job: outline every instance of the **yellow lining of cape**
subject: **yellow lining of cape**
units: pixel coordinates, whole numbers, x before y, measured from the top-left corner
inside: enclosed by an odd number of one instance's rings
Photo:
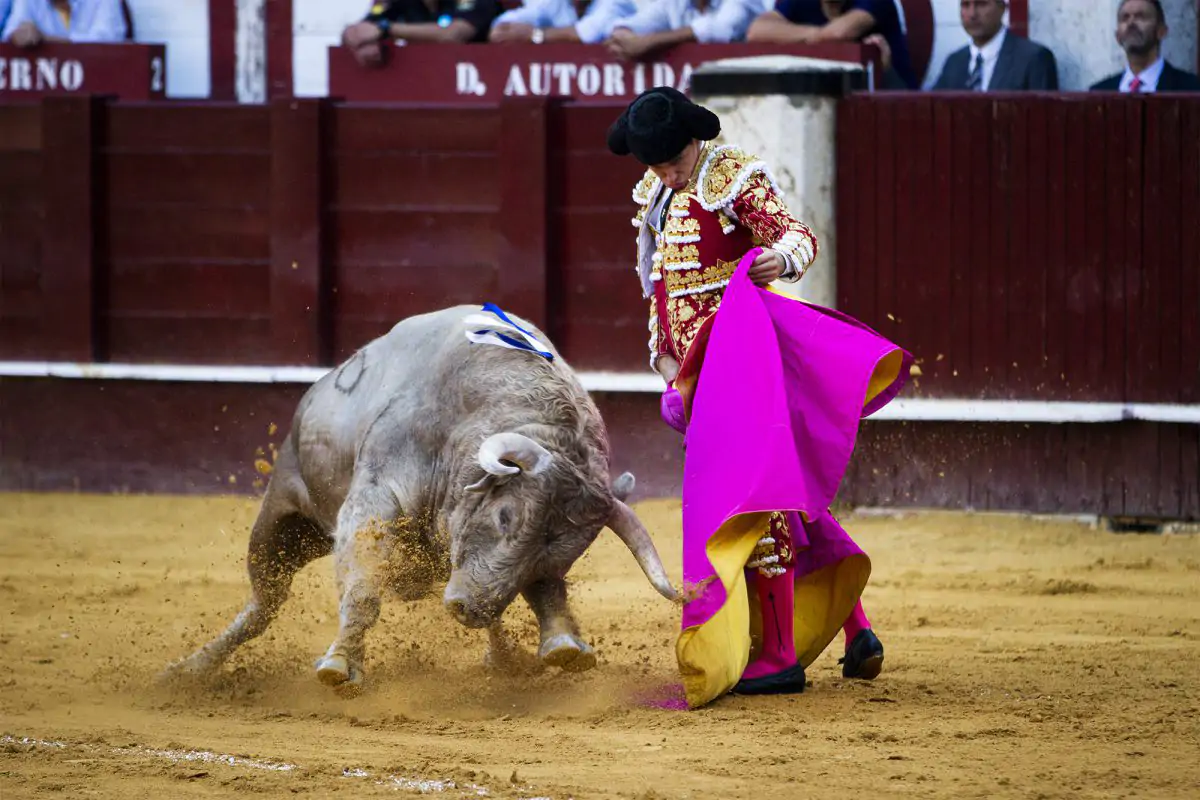
[[[710,538],[706,551],[715,573],[726,589],[726,602],[705,623],[684,629],[676,641],[676,654],[688,706],[693,709],[707,704],[730,691],[740,678],[752,656],[753,620],[757,621],[757,598],[750,595],[745,578],[745,565],[768,525],[769,515],[758,513],[737,516],[728,521]],[[806,667],[814,662],[834,638],[853,609],[868,581],[871,571],[871,560],[865,555],[853,555],[797,580],[793,610],[793,638],[799,662]]]

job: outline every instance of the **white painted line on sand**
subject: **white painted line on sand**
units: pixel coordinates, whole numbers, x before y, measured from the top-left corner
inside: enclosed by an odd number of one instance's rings
[[[181,750],[148,748],[139,746],[121,747],[105,747],[89,743],[71,744],[57,741],[5,735],[0,737],[0,745],[18,744],[49,749],[72,749],[101,753],[106,750],[112,755],[149,757],[167,760],[175,763],[194,762],[279,772],[288,772],[300,769],[300,765],[246,758],[199,750]],[[374,776],[366,770],[355,768],[346,768],[340,773],[342,777],[368,779],[377,785],[389,786],[395,789],[423,794],[457,792],[463,797],[486,797],[490,795],[487,788],[474,783],[458,784],[452,780],[427,779],[396,775]]]

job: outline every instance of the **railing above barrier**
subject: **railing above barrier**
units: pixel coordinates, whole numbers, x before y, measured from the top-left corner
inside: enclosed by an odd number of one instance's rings
[[[412,45],[387,48],[383,66],[367,68],[358,64],[350,52],[341,46],[329,47],[329,96],[345,100],[372,102],[488,103],[507,97],[547,96],[585,102],[627,101],[651,86],[669,85],[686,91],[691,73],[703,63],[719,59],[774,55],[788,55],[868,64],[874,73],[880,71],[876,46],[845,43],[815,45],[719,44],[689,44],[673,47],[652,58],[634,62],[617,61],[603,46],[571,44],[517,45]]]
[[[155,100],[165,98],[166,80],[166,48],[160,44],[136,44],[132,43],[94,44],[47,43],[34,48],[23,48],[8,44],[0,44],[0,102],[12,102],[49,96],[99,94],[113,95],[125,100]]]

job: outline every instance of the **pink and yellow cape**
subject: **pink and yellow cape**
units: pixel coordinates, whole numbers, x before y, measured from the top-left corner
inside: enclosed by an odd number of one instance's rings
[[[757,622],[743,568],[765,530],[772,511],[788,511],[796,556],[794,630],[796,652],[802,665],[809,666],[832,640],[855,605],[870,575],[871,562],[828,512],[851,457],[860,421],[891,401],[906,382],[912,356],[847,315],[755,286],[746,274],[759,248],[742,258],[719,307],[696,338],[674,384],[682,397],[687,424],[683,490],[684,588],[691,598],[685,603],[676,652],[688,707],[699,707],[730,691],[751,659],[751,625]]]

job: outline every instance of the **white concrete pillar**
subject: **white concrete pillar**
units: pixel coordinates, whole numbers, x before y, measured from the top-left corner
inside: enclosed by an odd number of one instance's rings
[[[263,103],[266,97],[266,51],[265,0],[237,0],[235,77],[236,97],[240,103]]]
[[[852,91],[867,88],[867,75],[862,65],[790,56],[763,56],[710,62],[698,68],[691,78],[689,94],[694,101],[708,107],[722,119],[722,142],[736,144],[767,162],[792,213],[811,228],[819,241],[819,257],[799,284],[779,284],[779,289],[825,307],[837,307],[836,178],[836,111],[838,100]]]
[[[1029,12],[1029,38],[1053,49],[1058,63],[1061,88],[1070,91],[1084,90],[1099,80],[1125,68],[1125,57],[1115,40],[1117,12],[1121,0],[1056,0],[1056,2],[1031,2]],[[1163,56],[1177,67],[1193,73],[1197,68],[1197,21],[1195,0],[1162,0],[1169,30],[1163,45]]]

